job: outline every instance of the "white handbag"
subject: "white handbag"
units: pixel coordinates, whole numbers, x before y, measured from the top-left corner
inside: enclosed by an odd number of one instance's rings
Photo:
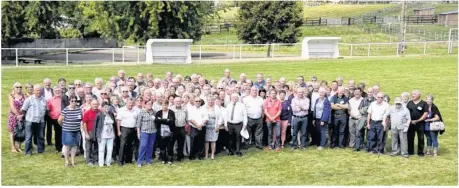
[[[437,121],[430,123],[430,131],[440,131],[445,129],[445,126],[443,122],[441,121]]]

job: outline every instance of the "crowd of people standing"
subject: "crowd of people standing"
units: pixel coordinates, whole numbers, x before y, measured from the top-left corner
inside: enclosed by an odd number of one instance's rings
[[[320,151],[327,146],[331,148],[352,148],[357,152],[363,150],[377,154],[388,153],[393,156],[400,155],[406,158],[415,154],[414,139],[417,134],[417,152],[419,156],[430,155],[437,156],[439,152],[438,136],[445,130],[432,129],[432,124],[443,121],[438,107],[433,103],[434,99],[433,95],[428,95],[422,100],[420,91],[404,92],[390,103],[390,97],[382,92],[379,85],[375,85],[366,89],[365,83],[357,83],[350,79],[345,87],[341,76],[329,83],[314,76],[307,82],[303,76],[298,76],[295,81],[288,81],[283,76],[276,81],[259,72],[253,81],[248,79],[244,72],[236,79],[232,78],[230,70],[226,69],[222,78],[218,80],[206,79],[202,74],[194,74],[190,76],[175,75],[171,72],[167,72],[164,79],[152,75],[139,73],[134,77],[127,77],[123,70],[118,71],[118,76],[111,76],[105,85],[102,78],[95,78],[94,84],[77,80],[68,83],[66,79],[60,78],[53,88],[51,79],[45,78],[42,84],[25,84],[25,91],[19,82],[14,83],[13,90],[9,96],[10,112],[8,118],[8,129],[10,133],[11,151],[31,155],[34,143],[37,147],[37,153],[44,153],[46,145],[54,147],[64,160],[65,167],[75,166],[75,156],[83,154],[88,166],[110,166],[114,160],[120,165],[134,162],[139,166],[150,165],[157,154],[162,164],[171,164],[175,161],[182,161],[186,156],[191,160],[214,159],[217,153],[224,152],[228,155],[243,156],[242,150],[252,147],[280,152],[288,146],[292,150],[305,150],[313,145]],[[25,128],[24,152],[21,148],[21,140],[15,138],[16,127],[22,123]],[[389,132],[393,135],[390,149],[385,145]],[[423,149],[427,138],[427,149]]]

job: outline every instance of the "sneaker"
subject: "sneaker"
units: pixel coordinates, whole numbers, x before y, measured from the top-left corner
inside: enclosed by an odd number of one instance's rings
[[[95,165],[92,163],[88,163],[87,166],[92,167]]]
[[[65,165],[64,163],[64,167],[67,167],[65,168],[69,167],[69,165],[67,162]]]
[[[137,168],[138,166],[139,168],[143,166],[141,164],[137,164]]]
[[[408,155],[403,155],[404,158],[408,158],[410,156]]]
[[[389,154],[391,156],[395,156],[399,154],[394,152]]]
[[[170,165],[172,165],[172,162],[170,161],[167,163]]]
[[[165,164],[167,162],[163,161],[162,160],[162,164]]]
[[[298,148],[296,147],[292,147],[291,150],[296,150]]]
[[[302,149],[304,152],[305,148],[306,147],[301,147],[301,151]]]
[[[321,146],[317,147],[317,150],[323,150],[323,148],[324,147]]]

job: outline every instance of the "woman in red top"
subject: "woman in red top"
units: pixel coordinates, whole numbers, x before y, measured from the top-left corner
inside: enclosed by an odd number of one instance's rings
[[[277,94],[276,90],[271,90],[269,93],[269,98],[266,99],[263,106],[264,110],[264,113],[266,117],[266,121],[268,128],[268,145],[269,143],[268,150],[270,150],[276,148],[276,151],[280,151],[280,117],[282,106],[281,107],[281,102],[276,98]],[[275,138],[273,142],[273,139],[273,131],[275,131]]]

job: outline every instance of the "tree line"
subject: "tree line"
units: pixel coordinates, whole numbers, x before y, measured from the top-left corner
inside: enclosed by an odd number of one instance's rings
[[[203,27],[214,18],[218,16],[217,12],[219,8],[214,6],[214,2],[182,1],[81,1],[3,1],[2,6],[2,41],[11,39],[32,38],[52,39],[59,38],[92,38],[96,37],[111,38],[121,42],[127,41],[144,44],[149,38],[193,39],[198,42],[203,34]],[[268,1],[264,2],[237,2],[240,8],[237,14],[236,26],[238,38],[247,43],[266,44],[277,42],[288,43],[296,42],[301,34],[299,28],[302,24],[302,4],[298,2]]]

